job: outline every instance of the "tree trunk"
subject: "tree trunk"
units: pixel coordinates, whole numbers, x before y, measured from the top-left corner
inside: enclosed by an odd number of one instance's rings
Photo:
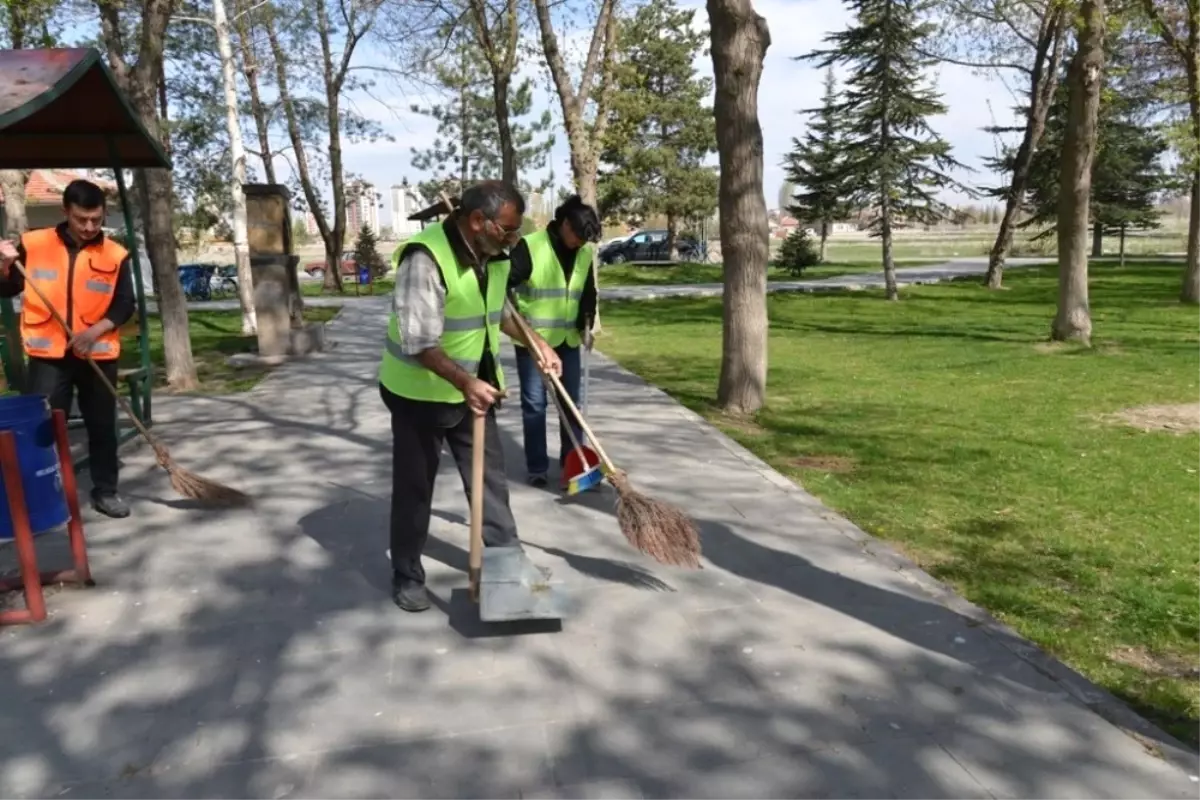
[[[324,289],[343,292],[341,273],[341,253],[345,245],[346,211],[345,179],[340,136],[340,105],[341,79],[335,71],[332,49],[328,11],[325,0],[315,0],[316,24],[322,55],[322,68],[326,99],[326,120],[329,139],[329,159],[331,190],[333,201],[333,213],[332,226],[327,226],[328,236],[323,232],[326,252],[330,257],[324,279]]]
[[[544,54],[561,104],[570,153],[570,160],[577,192],[585,203],[597,208],[597,178],[599,154],[606,130],[617,46],[617,29],[616,0],[602,0],[578,91],[572,87],[572,80],[559,47],[549,8],[549,0],[534,0]],[[601,77],[593,124],[589,126],[585,113],[597,69]]]
[[[271,16],[264,17],[264,26],[274,59],[279,100],[284,111],[289,138],[292,143],[298,176],[310,212],[313,216],[325,246],[327,262],[331,268],[326,270],[325,285],[329,285],[329,272],[337,273],[337,287],[340,291],[341,241],[337,243],[337,252],[329,263],[331,246],[335,232],[330,227],[320,206],[320,198],[316,191],[309,167],[295,106],[290,93],[286,57]],[[335,188],[342,187],[341,227],[344,237],[344,184],[340,175],[335,180]],[[338,153],[338,165],[340,169],[340,147]],[[320,11],[325,11],[323,2]],[[324,43],[328,45],[328,36]]]
[[[164,357],[167,383],[175,391],[193,390],[199,385],[191,345],[186,300],[179,281],[176,242],[173,230],[172,210],[175,206],[170,169],[139,170],[136,180],[147,249],[154,277],[160,321],[163,331]],[[125,50],[118,4],[97,0],[101,26],[101,38],[114,74],[129,96],[133,106],[150,135],[158,137],[169,150],[169,139],[160,123],[157,93],[163,78],[161,70],[164,39],[172,8],[171,0],[146,0],[142,6],[136,64],[130,65]]]
[[[667,221],[667,237],[665,245],[665,250],[668,261],[677,261],[676,247],[678,222],[674,214],[669,213],[666,215]]]
[[[1126,264],[1126,226],[1124,223],[1120,226],[1119,235],[1119,264],[1120,268],[1124,268]]]
[[[1048,3],[1040,31],[1030,82],[1030,106],[1022,139],[1015,157],[1014,168],[997,237],[989,256],[989,263],[984,283],[990,290],[1002,288],[1004,264],[1011,246],[1019,212],[1023,204],[1033,159],[1044,133],[1048,113],[1058,82],[1058,72],[1062,54],[1064,17],[1061,5]]]
[[[162,329],[166,377],[169,386],[176,391],[191,391],[199,386],[191,347],[187,303],[179,280],[175,243],[172,226],[172,188],[170,171],[164,169],[138,170],[137,177],[141,196],[145,198],[145,206],[142,210],[145,228],[146,244],[158,289],[157,302]]]
[[[1103,256],[1103,237],[1104,229],[1102,223],[1094,221],[1092,224],[1092,237],[1090,258],[1099,258]]]
[[[259,32],[250,18],[247,10],[241,9],[239,4],[234,7],[239,9],[235,22],[242,55],[244,73],[250,95],[251,114],[254,119],[266,183],[274,185],[278,183],[274,167],[268,114],[261,97],[259,74],[260,66],[254,41]],[[297,281],[291,290],[290,316],[293,328],[302,328],[304,320],[304,301],[299,289],[299,285]]]
[[[715,82],[714,110],[720,167],[719,199],[721,244],[724,258],[723,332],[721,368],[717,396],[719,406],[726,411],[745,414],[760,410],[766,399],[768,327],[766,296],[766,280],[769,251],[769,232],[763,184],[763,138],[757,107],[758,89],[770,36],[765,18],[756,13],[750,0],[707,0]]]
[[[257,32],[246,11],[239,11],[239,16],[235,22],[242,56],[243,70],[250,96],[251,114],[254,119],[266,183],[277,184],[273,161],[273,151],[271,146],[267,111],[262,101],[259,80],[259,66],[253,38]]]
[[[893,249],[893,237],[890,198],[888,191],[883,191],[880,211],[881,215],[881,239],[883,270],[885,282],[886,300],[895,301],[899,299]]]
[[[820,233],[819,254],[819,262],[823,264],[826,262],[827,248],[827,242],[830,230],[830,223],[822,220]]]
[[[1186,264],[1181,294],[1181,302],[1194,305],[1200,303],[1200,166],[1193,171],[1190,201],[1190,214]]]
[[[232,41],[224,0],[212,0],[218,50],[221,63],[227,128],[229,137],[232,167],[229,185],[232,204],[232,224],[239,299],[242,311],[242,335],[255,335],[257,328],[253,296],[253,279],[250,266],[246,200],[244,190],[246,179],[246,159],[240,123]]]
[[[495,114],[498,130],[498,144],[502,158],[502,180],[514,187],[518,186],[517,159],[510,122],[509,101],[509,76],[499,76],[493,78],[493,86]]]
[[[1062,151],[1057,226],[1059,272],[1058,309],[1052,324],[1051,339],[1058,341],[1078,341],[1089,345],[1092,331],[1088,294],[1088,226],[1092,167],[1097,145],[1097,124],[1104,59],[1105,9],[1104,0],[1082,0],[1076,48],[1068,74],[1069,97],[1067,122]]]

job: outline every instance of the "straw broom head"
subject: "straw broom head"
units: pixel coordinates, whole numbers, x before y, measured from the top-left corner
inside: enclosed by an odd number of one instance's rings
[[[677,507],[643,494],[634,489],[623,472],[617,471],[608,477],[617,494],[617,517],[622,533],[635,548],[663,564],[700,569],[701,549],[698,530],[693,520]]]
[[[196,500],[210,506],[229,507],[245,507],[252,504],[252,499],[244,493],[236,489],[213,481],[184,469],[174,462],[165,446],[155,441],[151,441],[159,465],[168,472],[170,482],[176,493],[185,498]]]

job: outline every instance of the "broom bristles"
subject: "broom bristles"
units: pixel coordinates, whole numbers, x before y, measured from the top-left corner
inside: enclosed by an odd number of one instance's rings
[[[624,474],[619,472],[608,477],[617,492],[617,519],[622,532],[632,546],[663,564],[699,569],[701,550],[698,530],[693,520],[677,507],[643,494],[633,488]]]
[[[172,464],[168,468],[171,485],[178,494],[186,498],[200,501],[210,505],[230,507],[248,506],[251,502],[250,497],[243,492],[205,478]]]

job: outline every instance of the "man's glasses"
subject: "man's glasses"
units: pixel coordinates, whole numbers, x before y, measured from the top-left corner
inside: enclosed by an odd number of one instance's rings
[[[495,229],[494,234],[504,243],[509,244],[514,243],[520,238],[521,226],[519,223],[515,228],[506,227],[491,219],[485,221]]]

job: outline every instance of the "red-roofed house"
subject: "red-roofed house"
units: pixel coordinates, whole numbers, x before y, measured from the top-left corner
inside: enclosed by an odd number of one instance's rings
[[[67,170],[38,169],[32,171],[26,186],[26,215],[29,228],[34,229],[56,226],[63,219],[62,208],[62,192],[70,182],[78,178],[87,178],[101,187],[109,197],[105,224],[106,228],[123,230],[124,224],[117,196],[117,188],[114,182]],[[3,194],[0,190],[0,207],[4,202]]]

